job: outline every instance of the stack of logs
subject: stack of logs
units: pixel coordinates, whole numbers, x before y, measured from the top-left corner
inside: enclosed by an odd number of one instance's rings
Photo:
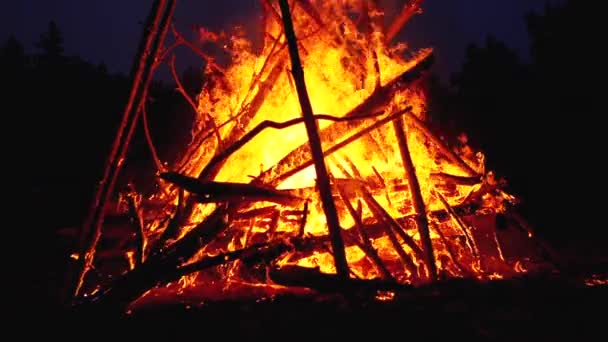
[[[175,281],[188,274],[237,260],[246,265],[270,265],[289,252],[301,258],[317,250],[329,250],[334,257],[337,274],[330,275],[294,266],[270,269],[269,275],[273,282],[289,286],[303,286],[328,290],[350,291],[403,288],[372,246],[371,239],[387,236],[398,254],[404,270],[420,281],[434,281],[438,276],[433,248],[430,238],[428,218],[439,221],[455,220],[462,231],[466,245],[475,256],[476,247],[461,217],[475,213],[483,194],[497,190],[501,185],[488,182],[442,142],[408,109],[386,114],[385,109],[396,91],[413,86],[422,78],[432,63],[432,53],[426,52],[415,66],[384,86],[378,85],[373,93],[357,107],[340,118],[327,115],[313,115],[308,97],[295,34],[286,0],[279,0],[295,84],[302,109],[303,117],[280,123],[266,120],[247,133],[243,131],[260,107],[286,62],[275,63],[277,72],[269,72],[266,80],[257,80],[263,85],[243,114],[237,116],[239,122],[228,136],[221,140],[215,126],[199,134],[190,148],[194,151],[208,136],[217,136],[219,143],[217,152],[197,177],[189,177],[183,174],[185,163],[178,163],[177,172],[162,172],[161,178],[179,190],[179,201],[166,227],[154,241],[145,241],[141,203],[136,196],[129,197],[130,213],[139,227],[132,269],[89,297],[77,296],[79,304],[95,304],[123,310],[127,305],[153,287]],[[335,178],[326,170],[325,159],[352,142],[389,123],[393,126],[405,168],[404,174],[407,184],[393,190],[377,172],[377,179],[364,179],[351,162],[352,175],[344,169],[345,178]],[[444,210],[427,212],[409,152],[405,129],[409,126],[416,127],[454,164],[467,172],[468,178],[442,174],[433,175],[450,184],[483,184],[461,206],[451,207],[438,191],[434,194],[445,206]],[[221,183],[213,180],[229,156],[266,128],[280,129],[302,123],[306,124],[309,141],[292,151],[273,167],[262,173],[249,184]],[[249,244],[239,249],[185,264],[204,247],[213,249],[213,244],[226,246],[225,237],[235,238],[228,231],[247,231],[242,225],[253,217],[267,222],[269,228],[265,233],[248,237]],[[81,256],[80,280],[75,293],[79,294],[84,276],[91,266],[103,219],[104,200],[99,195],[94,207],[97,213],[84,229]],[[329,236],[305,236],[303,228],[307,220],[308,202],[303,195],[317,190],[328,222]],[[360,280],[351,278],[343,248],[356,245],[364,252],[382,277],[375,280]],[[414,213],[395,219],[375,200],[374,195],[395,190],[410,191]],[[282,181],[314,164],[317,175],[317,189],[292,191],[275,189]],[[180,228],[187,224],[196,204],[215,202],[217,208],[201,222],[178,239]],[[422,1],[412,1],[389,29],[387,39],[391,39],[417,10]],[[336,204],[350,213],[356,225],[348,230],[338,225]],[[289,221],[299,227],[295,235],[276,232],[278,220]],[[362,202],[351,203],[359,196],[374,215],[374,222],[364,222],[361,214]],[[148,33],[161,35],[169,28],[167,20],[156,20]],[[270,202],[303,210],[287,210],[274,206],[251,209],[251,204],[259,201]],[[161,0],[164,5],[157,7],[157,17],[163,19],[162,10],[172,13],[173,5]],[[159,51],[141,55],[142,61],[147,58],[164,59],[168,53]],[[399,239],[408,246],[423,266],[419,267],[404,250]],[[320,131],[315,120],[332,120],[332,124]],[[332,147],[322,150],[320,141],[341,141]],[[422,247],[410,237],[416,229],[421,237]],[[307,1],[297,1],[310,12],[315,10]],[[129,142],[118,135],[117,140],[123,147]],[[178,43],[186,44],[183,38],[175,32]],[[275,53],[272,58],[285,58],[286,54]],[[110,160],[117,170],[122,162]],[[456,265],[464,273],[470,272],[465,266]],[[112,181],[108,186],[100,191],[111,192]],[[187,151],[184,155],[186,161],[191,154]]]

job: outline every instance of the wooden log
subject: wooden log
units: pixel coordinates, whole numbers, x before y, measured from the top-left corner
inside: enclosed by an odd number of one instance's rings
[[[198,178],[202,180],[209,180],[215,177],[220,166],[233,154],[267,128],[280,129],[284,129],[299,124],[304,123],[304,118],[300,117],[283,122],[277,122],[266,120],[257,125],[256,127],[215,155],[202,170]],[[353,118],[337,117],[329,115],[321,114],[314,115],[315,120],[327,120],[337,122],[344,122],[354,120],[363,120],[379,116],[381,113]]]
[[[415,166],[411,157],[406,134],[404,128],[404,120],[400,117],[393,121],[393,126],[397,139],[406,177],[410,190],[411,197],[413,201],[417,227],[424,247],[424,260],[428,271],[428,275],[432,282],[437,280],[437,271],[432,243],[430,236],[426,211],[426,206],[423,200],[421,191],[416,172]]]
[[[80,290],[84,282],[84,277],[93,264],[97,244],[101,235],[101,230],[103,223],[105,205],[109,200],[113,193],[114,186],[124,162],[125,157],[140,114],[140,103],[145,100],[142,96],[149,85],[152,78],[152,70],[157,56],[162,47],[175,7],[175,0],[158,0],[153,4],[150,20],[147,26],[139,53],[139,61],[135,70],[131,92],[127,103],[109,155],[104,168],[104,172],[87,217],[83,225],[79,240],[79,257],[75,272],[67,271],[68,277],[65,288],[68,293],[65,298],[74,298],[80,295]]]
[[[359,248],[363,250],[368,257],[373,263],[378,271],[382,275],[385,280],[395,281],[395,280],[390,272],[386,267],[372,244],[369,236],[363,227],[364,227],[361,217],[357,212],[352,205],[343,188],[339,184],[336,187],[344,203],[355,222],[355,228],[360,238],[355,241],[361,241]]]
[[[301,287],[310,288],[320,292],[345,293],[362,292],[372,294],[379,290],[390,291],[406,291],[414,288],[409,285],[404,285],[391,281],[386,281],[378,279],[365,280],[348,278],[346,279],[339,277],[334,274],[328,274],[320,273],[318,269],[295,266],[284,266],[280,268],[271,268],[269,272],[269,277],[274,283],[285,286]]]
[[[293,26],[289,5],[287,0],[279,0],[280,7],[291,60],[292,72],[295,83],[307,133],[315,167],[317,178],[317,182],[322,202],[323,209],[326,217],[331,239],[333,256],[338,277],[346,279],[349,275],[349,271],[344,248],[344,244],[340,232],[340,225],[335,206],[332,196],[330,182],[325,163],[317,123],[314,118],[311,104],[308,95],[302,66],[299,55],[297,41]]]
[[[210,181],[202,181],[196,178],[190,177],[172,172],[160,174],[162,179],[177,185],[195,195],[195,201],[200,203],[223,202],[227,202],[232,201],[236,202],[245,201],[265,201],[288,205],[293,205],[302,202],[304,199],[292,195],[289,191],[279,190],[243,183],[216,182]]]
[[[479,184],[483,181],[481,176],[468,177],[452,175],[446,173],[440,172],[438,173],[431,173],[430,176],[441,181],[449,183],[458,185],[471,186]]]
[[[466,224],[449,204],[443,195],[437,191],[433,190],[432,192],[436,198],[438,198],[442,204],[446,209],[450,215],[454,220],[466,239],[467,246],[468,246],[472,254],[476,258],[480,257],[478,251],[474,241],[469,232],[469,228]]]
[[[377,207],[377,203],[370,193],[364,192],[364,200],[367,204],[368,207],[372,212],[388,237],[390,241],[406,269],[411,273],[412,277],[417,278],[418,276],[418,270],[416,265],[411,258],[405,251],[399,242],[393,230],[398,227],[393,227],[393,222],[388,220],[386,216],[381,212],[379,204]],[[414,249],[415,244],[411,244],[410,248]],[[398,229],[402,229],[399,226]]]
[[[142,264],[144,260],[146,245],[147,245],[145,237],[144,228],[144,224],[141,213],[141,209],[137,202],[136,194],[133,192],[128,195],[128,200],[130,215],[132,220],[136,227],[135,232],[135,239],[136,249],[134,253],[135,267],[136,267]]]
[[[392,99],[394,94],[399,90],[405,89],[413,84],[423,76],[425,71],[429,69],[433,62],[433,56],[430,50],[423,52],[417,64],[413,67],[394,79],[384,86],[374,91],[370,96],[344,116],[352,118],[363,116],[385,109],[387,105]],[[257,180],[259,182],[276,186],[277,183],[276,178],[280,177],[289,170],[293,169],[293,165],[299,165],[302,160],[310,160],[311,153],[308,144],[304,143],[289,153],[280,161],[275,165],[262,173]],[[328,126],[320,131],[320,137],[322,141],[327,142],[339,141],[349,132],[355,130],[366,122],[361,121],[350,121],[343,124],[333,124]]]

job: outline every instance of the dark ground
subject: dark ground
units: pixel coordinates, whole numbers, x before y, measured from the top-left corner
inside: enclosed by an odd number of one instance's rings
[[[210,303],[201,308],[192,308],[182,305],[160,306],[122,317],[101,313],[93,315],[56,313],[51,316],[40,310],[34,315],[46,320],[52,317],[55,322],[47,332],[69,339],[90,336],[96,339],[104,337],[172,339],[176,338],[274,340],[296,340],[312,338],[322,340],[333,338],[361,340],[385,338],[390,340],[399,339],[486,341],[539,341],[602,340],[606,337],[605,316],[603,312],[608,301],[608,287],[586,287],[577,282],[546,276],[542,278],[523,279],[482,284],[468,281],[457,281],[398,295],[393,302],[379,302],[358,298],[346,300],[331,296],[303,297],[278,297],[272,300]]]

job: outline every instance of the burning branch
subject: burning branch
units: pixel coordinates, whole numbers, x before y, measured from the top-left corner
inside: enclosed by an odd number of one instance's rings
[[[395,118],[408,112],[411,108],[409,107],[405,109],[391,114],[375,122],[369,126],[357,132],[340,142],[324,151],[324,156],[328,156],[334,153],[378,128],[389,122]],[[299,160],[293,161],[296,166],[275,177],[270,184],[275,185],[279,184],[288,178],[310,166],[313,165],[313,160],[309,155],[303,154]],[[275,169],[282,169],[284,164],[295,158],[296,153],[307,153],[309,150],[299,151],[294,150],[289,155],[285,157],[274,167],[261,174],[257,181],[259,181],[269,174],[269,171]],[[343,118],[348,118],[348,115]]]
[[[82,229],[79,241],[79,254],[76,280],[69,279],[66,288],[70,292],[68,296],[72,298],[79,296],[86,273],[91,267],[95,258],[95,250],[100,237],[106,204],[112,195],[115,183],[122,167],[129,144],[137,123],[140,111],[139,110],[141,102],[145,100],[142,96],[148,87],[152,77],[151,71],[154,65],[157,56],[163,44],[175,7],[175,0],[157,0],[153,6],[153,14],[148,25],[140,53],[140,59],[136,70],[130,95],[110,153],[105,165],[103,176]]]
[[[161,178],[182,188],[195,195],[194,200],[200,203],[239,201],[265,201],[288,205],[302,202],[302,199],[293,195],[288,191],[265,188],[249,184],[206,181],[171,172],[161,174]]]
[[[304,118],[300,117],[301,118],[296,118],[280,123],[268,120],[262,122],[231,145],[221,151],[212,158],[201,172],[199,178],[202,179],[212,179],[221,164],[235,152],[239,150],[243,146],[250,141],[267,128],[284,129],[304,122]],[[355,118],[336,117],[334,116],[322,114],[318,114],[313,116],[316,120],[327,120],[337,122],[342,122],[354,120],[361,120],[376,117],[380,114],[374,114],[367,116]]]
[[[396,281],[395,280],[390,272],[386,267],[371,243],[370,237],[365,230],[361,217],[352,205],[346,194],[346,193],[341,185],[337,184],[336,188],[337,188],[341,198],[355,222],[355,228],[360,236],[361,243],[358,243],[359,248],[361,248],[375,265],[380,274],[382,274],[384,279],[392,281]],[[353,239],[358,242],[360,240]]]
[[[376,90],[366,99],[359,105],[349,112],[343,117],[356,117],[365,115],[385,109],[387,105],[398,90],[406,88],[422,77],[423,73],[433,64],[433,56],[430,51],[426,51],[421,57],[416,65],[399,76],[384,86]],[[302,144],[287,155],[273,167],[263,172],[259,179],[262,183],[276,185],[279,183],[272,176],[280,176],[289,170],[291,170],[293,165],[298,165],[302,159],[310,158],[310,146],[307,144]],[[346,127],[340,127],[336,124],[330,125],[320,131],[320,137],[322,141],[338,141],[347,133],[361,126],[364,122],[356,121],[346,123]]]
[[[298,49],[297,40],[294,30],[289,7],[287,0],[279,0],[285,33],[287,38],[292,67],[292,71],[304,119],[317,176],[317,182],[331,238],[333,255],[338,278],[345,279],[349,278],[349,271],[340,230],[340,225],[332,195],[330,182],[325,163],[317,123],[314,118],[311,104],[307,92],[303,69],[300,60]]]
[[[461,231],[465,237],[467,245],[475,258],[480,257],[473,239],[469,233],[469,227],[464,223],[460,217],[455,211],[449,204],[443,195],[434,189],[432,192],[434,196],[438,198],[450,215],[456,222]]]
[[[157,151],[152,139],[149,126],[147,109],[146,100],[147,96],[147,93],[143,96],[144,100],[141,104],[142,118],[142,124],[145,137],[149,150],[150,148],[151,155],[156,167],[159,172],[165,172],[166,170],[158,156]]]
[[[128,200],[130,215],[135,223],[137,227],[136,232],[136,240],[135,263],[135,268],[143,263],[145,254],[146,242],[144,230],[144,225],[141,213],[141,208],[139,204],[138,206],[137,196],[133,189],[128,195]]]
[[[390,43],[401,30],[414,14],[420,13],[423,0],[411,0],[411,3],[405,4],[402,10],[389,27],[387,31],[385,40],[386,44]]]
[[[190,105],[195,113],[198,113],[198,107],[194,101],[189,95],[183,86],[175,68],[175,55],[172,55],[169,65],[170,65],[171,72],[175,82],[176,82],[176,86],[178,91]],[[214,120],[208,113],[204,113],[206,120],[211,126],[217,138],[218,144],[222,145],[222,139],[218,128]]]
[[[437,272],[433,248],[429,230],[425,204],[423,200],[419,183],[415,168],[411,156],[404,127],[403,119],[400,117],[393,121],[393,126],[397,139],[401,156],[405,171],[406,178],[410,187],[410,193],[413,200],[415,215],[416,213],[416,222],[418,229],[424,248],[424,259],[432,281],[437,280]]]

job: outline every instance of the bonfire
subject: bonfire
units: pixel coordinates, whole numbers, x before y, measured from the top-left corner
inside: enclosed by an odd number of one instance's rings
[[[432,48],[413,50],[405,43],[395,43],[396,36],[411,17],[421,12],[422,1],[411,0],[389,25],[373,0],[322,1],[318,0],[264,1],[263,48],[256,50],[243,33],[230,35],[199,29],[201,42],[189,42],[170,25],[175,1],[158,1],[129,103],[91,213],[82,230],[80,250],[73,257],[81,264],[72,295],[84,302],[109,303],[124,308],[155,299],[175,300],[181,296],[208,299],[271,296],[287,292],[364,292],[386,300],[394,292],[452,278],[470,278],[482,281],[512,277],[540,267],[537,242],[529,225],[516,211],[518,199],[505,191],[506,182],[484,166],[484,155],[468,146],[465,135],[452,146],[426,126],[427,100],[423,84],[434,59]],[[186,97],[198,114],[191,139],[171,166],[157,159],[158,182],[155,193],[113,192],[115,177],[123,164],[131,133],[139,118],[146,126],[145,97],[151,74],[161,62],[171,65],[180,92],[187,96],[175,71],[173,48],[186,45],[204,59],[206,84],[196,99]],[[202,47],[214,45],[230,56],[230,63],[222,64]],[[129,225],[113,226],[107,215],[131,217]],[[174,44],[163,44],[170,33],[174,36]],[[148,135],[149,146],[154,153],[153,139]]]

